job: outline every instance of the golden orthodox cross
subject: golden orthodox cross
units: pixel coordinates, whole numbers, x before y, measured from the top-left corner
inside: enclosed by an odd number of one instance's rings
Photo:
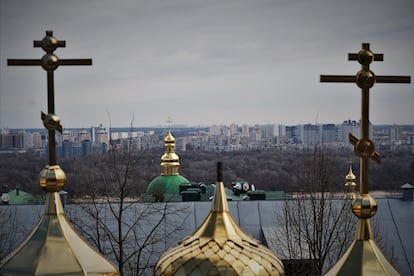
[[[41,66],[47,73],[48,104],[48,114],[41,113],[41,118],[45,127],[48,131],[49,161],[49,165],[56,165],[56,152],[55,131],[63,132],[59,117],[55,114],[54,99],[54,78],[53,71],[62,65],[92,65],[92,59],[59,59],[53,52],[59,47],[65,47],[65,41],[57,40],[53,35],[53,31],[46,31],[46,36],[40,41],[34,41],[34,47],[40,47],[47,53],[40,59],[8,59],[8,66]]]
[[[357,53],[352,53],[348,54],[348,60],[353,61],[357,60],[361,65],[361,69],[355,76],[343,75],[320,75],[320,82],[337,82],[356,83],[361,89],[362,94],[361,113],[361,138],[359,139],[350,133],[349,136],[350,141],[354,146],[356,154],[360,157],[360,194],[368,194],[368,162],[370,157],[379,163],[380,161],[380,154],[375,149],[374,143],[369,138],[369,90],[373,87],[375,83],[410,83],[411,79],[410,76],[377,76],[370,70],[369,65],[374,61],[383,61],[383,54],[375,54],[371,51],[368,43],[362,43],[362,49]]]

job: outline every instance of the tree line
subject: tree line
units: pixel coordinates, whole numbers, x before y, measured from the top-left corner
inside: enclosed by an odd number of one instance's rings
[[[232,182],[243,180],[255,185],[257,189],[270,190],[282,190],[288,192],[294,192],[307,191],[310,187],[306,182],[303,174],[305,167],[303,160],[312,155],[313,148],[297,149],[286,150],[264,150],[225,152],[193,151],[178,152],[180,159],[180,174],[184,176],[190,181],[210,184],[215,182],[215,162],[222,161],[225,166],[224,182],[229,188]],[[59,159],[58,163],[66,173],[67,179],[65,190],[73,197],[80,197],[98,193],[103,194],[107,193],[99,179],[95,179],[93,186],[89,185],[93,178],[98,178],[105,173],[105,163],[108,153],[80,158]],[[38,184],[38,175],[47,162],[45,158],[30,152],[26,153],[2,154],[0,160],[0,186],[7,185],[12,189],[16,187],[33,194],[43,194]],[[398,154],[384,153],[380,165],[371,162],[369,190],[397,190],[406,183],[414,184],[414,153],[407,152]],[[128,191],[129,196],[138,196],[145,191],[150,181],[160,174],[160,157],[164,152],[160,150],[151,150],[135,153],[117,153],[120,165],[129,155],[129,174],[133,183]],[[335,185],[329,188],[336,193],[344,190],[344,178],[348,171],[350,161],[352,162],[354,174],[358,177],[359,173],[359,161],[353,152],[352,148],[328,148],[326,153],[332,156],[330,169]]]

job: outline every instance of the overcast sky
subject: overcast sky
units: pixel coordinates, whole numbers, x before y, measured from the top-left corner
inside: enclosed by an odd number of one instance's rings
[[[384,61],[371,64],[371,70],[377,75],[414,75],[414,0],[367,0],[363,1],[321,0],[227,0],[209,1],[187,0],[150,1],[142,0],[38,0],[34,1],[0,0],[0,127],[18,128],[41,127],[40,110],[47,112],[46,72],[38,67],[7,67],[7,58],[41,58],[45,52],[39,48],[33,48],[33,40],[42,40],[46,30],[53,30],[56,38],[66,41],[66,48],[59,48],[55,53],[61,58],[93,58],[93,66],[61,66],[55,72],[55,106],[64,128],[87,127],[100,124],[109,125],[109,113],[112,126],[129,126],[133,117],[133,126],[163,125],[170,115],[175,124],[266,124],[339,123],[347,119],[358,120],[360,115],[360,89],[354,84],[335,84],[319,83],[319,74],[344,74],[355,75],[360,68],[359,63],[347,61],[347,52],[358,52],[362,42],[369,42],[374,52],[384,53]],[[385,123],[414,124],[414,84],[377,84],[371,92],[371,120],[374,124]]]

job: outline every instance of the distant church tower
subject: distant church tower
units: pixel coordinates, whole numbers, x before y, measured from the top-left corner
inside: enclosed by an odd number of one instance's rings
[[[175,152],[175,139],[172,135],[170,130],[164,140],[165,146],[165,152],[163,156],[161,158],[161,175],[167,176],[170,175],[179,175],[179,157]]]
[[[350,164],[349,172],[348,173],[345,178],[346,181],[345,186],[345,197],[346,199],[350,199],[352,200],[356,198],[355,190],[357,185],[356,182],[356,177],[353,173],[352,168],[352,164]]]
[[[179,156],[175,152],[175,139],[169,130],[165,138],[164,137],[165,152],[161,158],[161,175],[158,176],[151,181],[147,189],[146,194],[152,194],[155,201],[168,201],[168,197],[174,195],[179,195],[179,188],[181,184],[190,183],[187,179],[179,174]]]

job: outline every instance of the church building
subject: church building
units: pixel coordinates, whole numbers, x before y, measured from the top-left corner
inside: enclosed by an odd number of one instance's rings
[[[175,139],[170,130],[169,130],[164,140],[165,148],[165,152],[161,158],[161,175],[157,176],[150,182],[146,192],[146,196],[151,195],[153,201],[169,201],[171,197],[176,196],[180,194],[180,185],[190,183],[187,179],[179,174],[179,156],[175,152]]]

